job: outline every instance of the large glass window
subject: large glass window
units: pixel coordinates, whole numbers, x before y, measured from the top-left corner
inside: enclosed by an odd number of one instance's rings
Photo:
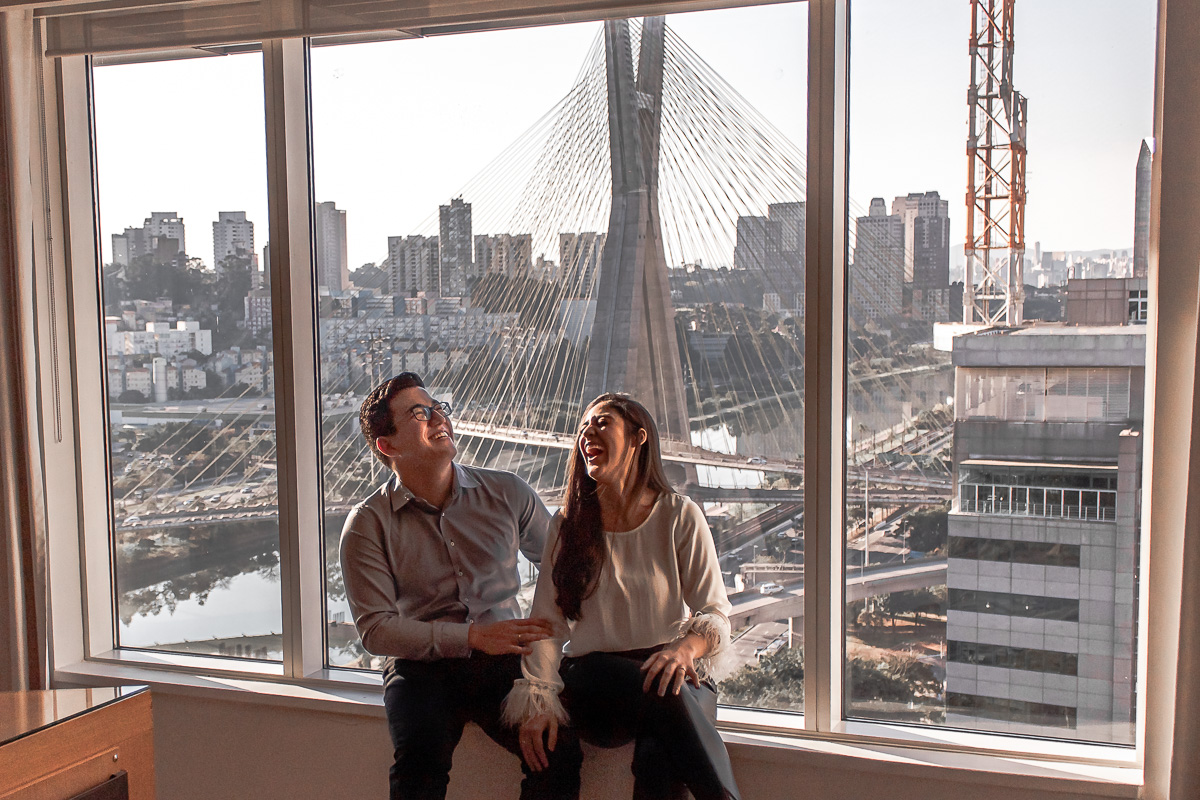
[[[106,66],[94,68],[95,145],[102,249],[104,341],[118,643],[122,646],[274,660],[282,658],[272,332],[269,307],[262,308],[264,274],[259,256],[266,224],[266,182],[261,55],[253,53],[221,58]]]
[[[807,6],[801,2],[650,18],[354,43],[311,41],[312,263],[283,265],[294,276],[315,275],[327,666],[378,669],[357,638],[343,588],[336,546],[348,511],[391,477],[360,438],[358,408],[371,387],[404,369],[421,373],[435,398],[452,403],[461,461],[520,473],[553,509],[561,502],[573,433],[584,404],[601,391],[623,390],[646,402],[659,421],[670,478],[705,509],[733,606],[733,647],[719,685],[725,705],[803,712],[805,325]],[[845,538],[845,717],[1127,744],[1133,741],[1146,327],[1146,218],[1155,7],[1147,0],[1096,10],[1076,0],[1020,6],[1010,54],[983,4],[953,0],[854,0],[852,14],[849,204],[846,298],[844,439],[845,507],[827,535]],[[283,655],[272,329],[280,323],[266,268],[263,58],[254,53],[93,68],[117,645],[278,661]],[[642,368],[598,379],[598,354],[616,352]],[[529,602],[537,568],[522,560],[523,600]],[[293,232],[308,222],[294,205],[280,205]],[[1059,33],[1086,18],[1086,35],[1063,40]],[[1080,148],[1080,119],[1100,119],[1086,137]],[[613,312],[637,307],[632,325]]]
[[[847,716],[1127,744],[1133,743],[1136,592],[1133,579],[1138,549],[1145,338],[1135,301],[1144,302],[1147,227],[1135,210],[1148,203],[1155,9],[1149,0],[1102,7],[1069,0],[1017,4],[1010,28],[998,2],[854,0],[852,17],[849,256],[846,346],[846,704]],[[1079,120],[1101,116],[1119,121],[1082,133]]]
[[[453,403],[460,458],[464,463],[513,470],[529,481],[552,508],[561,501],[571,437],[586,402],[603,390],[627,391],[650,406],[663,433],[668,469],[678,489],[704,505],[734,606],[734,659],[722,693],[727,703],[799,710],[803,701],[801,634],[803,560],[801,475],[804,305],[806,5],[797,4],[669,16],[663,29],[644,19],[489,33],[396,42],[313,47],[312,57],[316,244],[319,287],[329,662],[341,666],[378,665],[360,647],[346,603],[337,562],[337,541],[348,510],[389,477],[363,443],[357,424],[358,407],[369,388],[403,369],[421,373],[434,396]],[[613,189],[612,103],[640,109],[642,150],[615,155],[645,178],[631,193]],[[597,379],[600,349],[624,348],[649,359],[665,385],[632,375]],[[635,205],[638,194],[650,197],[641,219],[649,244],[639,252],[610,238],[621,233],[610,216]],[[635,301],[644,297],[645,323],[632,331],[617,329],[612,311]],[[606,48],[625,61],[616,80],[606,74]],[[528,594],[536,570],[522,563]]]

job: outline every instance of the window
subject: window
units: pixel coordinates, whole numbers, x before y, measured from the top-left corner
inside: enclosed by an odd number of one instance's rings
[[[1097,15],[1082,3],[1018,4],[1010,31],[997,3],[855,1],[852,5],[850,206],[846,352],[846,710],[849,717],[1132,744],[1134,727],[1137,570],[1145,351],[1145,319],[1144,231],[1134,211],[1148,203],[1150,155],[1153,3],[1124,3],[1118,13]],[[1122,108],[1122,124],[1088,136],[1110,155],[1079,147],[1077,119]],[[1120,54],[1101,69],[1089,55],[1098,46]],[[1062,37],[1085,17],[1088,35]],[[1115,234],[1127,249],[1104,249]],[[1007,32],[1019,46],[1004,48]]]
[[[812,319],[808,286],[829,278],[806,269],[818,247],[811,232],[839,213],[835,194],[809,195],[807,160],[837,160],[827,152],[804,153],[809,131],[837,101],[806,96],[809,9],[801,3],[668,16],[660,34],[633,19],[611,27],[629,42],[633,88],[621,97],[641,108],[657,96],[638,87],[634,56],[652,34],[664,41],[657,217],[661,225],[661,310],[677,336],[654,356],[678,371],[680,392],[660,409],[676,478],[706,510],[734,602],[734,668],[721,687],[728,706],[770,711],[838,710],[833,716],[768,714],[769,724],[826,733],[865,720],[1131,744],[1134,704],[1138,568],[1145,327],[1061,321],[1064,283],[1131,273],[1136,259],[1120,251],[1050,250],[1122,228],[1133,200],[1103,182],[1087,215],[1052,197],[1128,166],[1072,150],[1071,120],[1103,104],[1114,151],[1148,133],[1154,8],[1146,1],[1097,14],[1097,37],[1128,34],[1110,72],[1077,76],[1058,8],[1022,8],[1016,84],[1038,111],[1039,200],[1029,197],[1028,234],[1046,241],[1023,252],[1025,279],[1017,298],[981,298],[982,314],[1019,302],[1023,324],[955,328],[969,295],[962,187],[966,4],[855,0],[846,271],[844,357],[829,376],[805,361],[806,343],[829,333]],[[355,414],[367,389],[402,368],[423,371],[435,396],[455,403],[464,461],[519,471],[554,505],[562,479],[566,438],[590,392],[589,375],[587,352],[609,320],[601,312],[611,195],[603,25],[582,24],[385,41],[267,41],[259,53],[93,68],[103,296],[105,341],[133,356],[153,347],[164,363],[98,359],[109,385],[139,393],[79,412],[109,430],[105,480],[86,474],[80,486],[111,493],[115,587],[117,646],[266,660],[273,675],[355,680],[346,669],[376,666],[359,646],[340,588],[335,544],[347,511],[385,478],[359,439]],[[306,176],[296,186],[264,168],[249,141],[180,150],[178,162],[222,177],[188,182],[166,168],[145,176],[122,140],[157,153],[122,108],[122,70],[153,86],[192,74],[227,93],[201,117],[216,130],[268,130],[268,143]],[[153,556],[192,552],[215,565],[187,600],[158,580],[141,614],[137,568]],[[841,462],[844,502],[822,526],[805,507],[805,480],[828,471],[804,457],[816,452]],[[805,534],[846,538],[832,568],[845,607],[829,608]],[[153,279],[198,279],[210,298],[181,283],[119,296],[133,272],[112,267],[146,253]],[[804,653],[843,656],[838,676],[806,674]],[[312,116],[275,105],[298,75]],[[212,223],[214,254],[185,234],[185,223]],[[117,187],[145,187],[152,176],[167,188],[117,204]],[[823,414],[838,428],[832,446],[805,435]],[[197,184],[217,185],[232,192],[192,211]],[[815,612],[842,620],[827,637],[802,620]],[[880,77],[900,74],[921,90],[921,103]],[[212,353],[174,350],[212,331]],[[263,594],[246,603],[235,593],[248,577]],[[134,623],[161,618],[164,632],[141,635]],[[125,408],[160,406],[162,425]],[[271,261],[266,232],[292,255]],[[216,265],[226,261],[242,283],[217,279]],[[257,91],[267,85],[265,108],[233,90]],[[171,266],[192,248],[204,264]]]
[[[282,657],[272,331],[255,237],[255,220],[262,231],[266,221],[266,172],[262,130],[261,55],[254,53],[212,59],[101,66],[94,69],[95,144],[102,252],[104,341],[116,602],[118,613],[117,642],[124,647],[276,660]],[[167,129],[171,158],[154,164],[149,155],[162,150]],[[170,87],[168,94],[146,93],[147,86]]]
[[[801,460],[805,189],[802,169],[805,5],[787,5],[667,16],[663,30],[642,19],[404,41],[314,47],[312,54],[316,254],[319,300],[329,663],[334,666],[378,666],[358,643],[340,582],[336,546],[347,512],[389,477],[362,442],[356,412],[369,388],[403,369],[421,373],[434,397],[452,402],[462,462],[517,471],[553,506],[563,493],[572,437],[586,403],[602,390],[625,390],[654,407],[675,481],[705,507],[735,606],[735,663],[725,691],[728,703],[802,710],[801,614],[803,567]],[[642,260],[617,258],[625,245],[610,241],[610,216],[629,202],[612,192],[609,105],[657,96],[642,52],[656,36],[662,61],[657,143],[657,166],[640,163],[656,193],[650,212],[660,243]],[[657,316],[633,335],[612,328],[599,309],[628,301],[613,274],[644,274]],[[657,401],[650,386],[631,374],[596,378],[601,346],[649,352],[656,369],[678,376]],[[605,51],[631,47],[629,82],[609,95]],[[679,347],[655,348],[650,330],[675,330]],[[764,670],[780,676],[768,695],[755,688]],[[530,595],[537,569],[522,561],[520,569]],[[361,125],[361,108],[378,109],[368,130]],[[758,591],[772,584],[785,588],[773,596]],[[407,187],[403,199],[389,196],[395,185]],[[379,74],[415,77],[380,83]],[[486,127],[463,123],[484,116]]]

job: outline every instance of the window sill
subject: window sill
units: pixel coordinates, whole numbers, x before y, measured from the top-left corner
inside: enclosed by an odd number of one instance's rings
[[[734,761],[754,762],[794,769],[835,769],[850,772],[883,772],[902,778],[978,783],[1026,791],[1071,793],[1097,797],[1136,798],[1144,776],[1133,749],[1036,739],[1037,752],[1020,752],[1013,749],[1026,741],[1012,737],[854,721],[845,722],[838,732],[822,734],[800,730],[801,716],[723,707],[718,721]],[[382,688],[375,674],[327,669],[301,680],[286,679],[279,664],[137,651],[116,651],[55,670],[55,686],[149,685],[154,691],[223,701],[273,705],[383,719]],[[794,726],[780,724],[782,720],[795,721]]]

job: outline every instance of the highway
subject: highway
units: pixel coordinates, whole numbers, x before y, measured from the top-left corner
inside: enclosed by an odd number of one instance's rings
[[[864,571],[852,567],[846,580],[846,602],[852,602],[873,596],[918,589],[945,584],[947,562],[945,558],[914,560],[904,564],[891,564],[874,567]],[[787,618],[804,617],[804,581],[801,579],[784,585],[783,592],[771,595],[763,595],[752,589],[730,597],[733,607],[730,617],[731,627],[736,630],[745,627]]]

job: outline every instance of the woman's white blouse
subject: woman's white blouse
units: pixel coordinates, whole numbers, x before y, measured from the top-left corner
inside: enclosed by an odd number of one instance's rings
[[[677,494],[664,494],[658,499],[644,523],[628,532],[604,532],[608,554],[600,571],[594,592],[581,604],[581,618],[573,623],[564,619],[558,607],[552,573],[562,515],[556,515],[548,537],[530,616],[548,619],[554,623],[556,636],[533,644],[533,652],[522,659],[523,680],[518,680],[505,703],[505,719],[514,725],[538,713],[551,713],[563,721],[567,718],[557,696],[563,685],[558,670],[563,655],[578,656],[597,651],[623,651],[660,645],[694,632],[705,637],[710,645],[704,661],[708,662],[729,644],[729,604],[712,536],[701,509],[692,500]]]

